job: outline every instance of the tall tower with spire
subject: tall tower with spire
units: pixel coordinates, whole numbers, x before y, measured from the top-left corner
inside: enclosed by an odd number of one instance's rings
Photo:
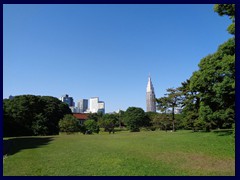
[[[147,112],[156,112],[156,106],[155,95],[154,90],[151,79],[150,75],[149,74],[148,81],[146,91],[146,108]]]

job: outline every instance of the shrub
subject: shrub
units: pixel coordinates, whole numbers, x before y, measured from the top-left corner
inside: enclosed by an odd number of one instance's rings
[[[60,132],[67,132],[65,133],[69,134],[76,132],[79,132],[80,130],[78,119],[77,119],[72,115],[68,114],[64,116],[64,118],[59,121],[59,124]]]
[[[91,132],[99,133],[100,130],[98,125],[96,121],[91,119],[87,120],[84,122],[85,129],[86,127],[86,132],[90,133],[91,135]]]

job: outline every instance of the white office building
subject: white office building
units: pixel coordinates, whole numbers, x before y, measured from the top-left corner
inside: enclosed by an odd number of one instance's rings
[[[105,111],[105,103],[103,101],[99,101],[99,98],[97,97],[92,97],[91,99],[90,97],[90,102],[89,106],[90,106],[89,108],[91,109],[89,109],[91,113],[95,113],[102,112],[104,115]]]

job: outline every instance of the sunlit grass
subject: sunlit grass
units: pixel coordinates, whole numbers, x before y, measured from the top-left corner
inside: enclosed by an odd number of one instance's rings
[[[44,143],[45,137],[29,137],[18,142],[18,139],[13,139],[10,148],[10,152],[3,162],[3,169],[4,175],[35,175],[40,176],[49,175],[66,176],[70,175],[77,176],[93,175],[94,176],[101,175],[126,176],[130,175],[149,176],[156,176],[202,175],[235,175],[235,146],[233,137],[230,135],[221,136],[217,133],[203,133],[199,132],[193,133],[190,131],[167,132],[155,131],[147,131],[138,133],[122,132],[116,132],[115,134],[101,133],[97,135],[81,135],[83,134],[53,136]],[[31,147],[34,142],[41,138],[44,140]],[[21,144],[21,148],[17,148]],[[31,140],[26,139],[31,138]]]

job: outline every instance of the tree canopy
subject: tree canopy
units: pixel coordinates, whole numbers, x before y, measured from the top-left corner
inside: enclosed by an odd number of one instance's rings
[[[228,40],[219,46],[216,52],[212,54],[208,55],[201,60],[199,64],[199,70],[195,71],[189,79],[185,82],[183,82],[180,88],[184,97],[183,105],[184,109],[183,111],[184,117],[188,123],[193,129],[198,128],[204,128],[207,132],[211,129],[218,128],[230,128],[235,121],[235,37],[233,37]],[[219,4],[214,6],[214,11],[217,12],[220,16],[225,15],[229,16],[232,22],[228,29],[229,33],[235,35],[235,5],[231,4]]]
[[[13,136],[36,135],[51,135],[58,134],[59,130],[58,123],[60,119],[64,117],[65,114],[71,114],[71,111],[67,104],[63,103],[58,99],[54,97],[48,96],[23,95],[22,95],[16,96],[12,99],[4,99],[3,102],[4,126],[4,136]]]
[[[217,4],[215,5],[214,6],[214,11],[218,13],[221,16],[225,15],[230,16],[228,17],[232,20],[232,24],[229,25],[228,29],[227,29],[230,34],[234,34],[235,36],[235,4]]]
[[[146,118],[144,110],[142,108],[134,107],[129,107],[124,114],[124,121],[130,131],[135,132],[140,131],[140,129],[139,128],[144,126],[146,124],[145,119],[146,121]]]
[[[166,113],[166,110],[170,108],[172,113],[172,126],[174,132],[176,130],[175,125],[175,108],[179,106],[181,102],[181,97],[182,93],[180,92],[179,88],[168,88],[167,91],[166,96],[158,99],[156,99],[158,105],[157,105],[159,110]]]

